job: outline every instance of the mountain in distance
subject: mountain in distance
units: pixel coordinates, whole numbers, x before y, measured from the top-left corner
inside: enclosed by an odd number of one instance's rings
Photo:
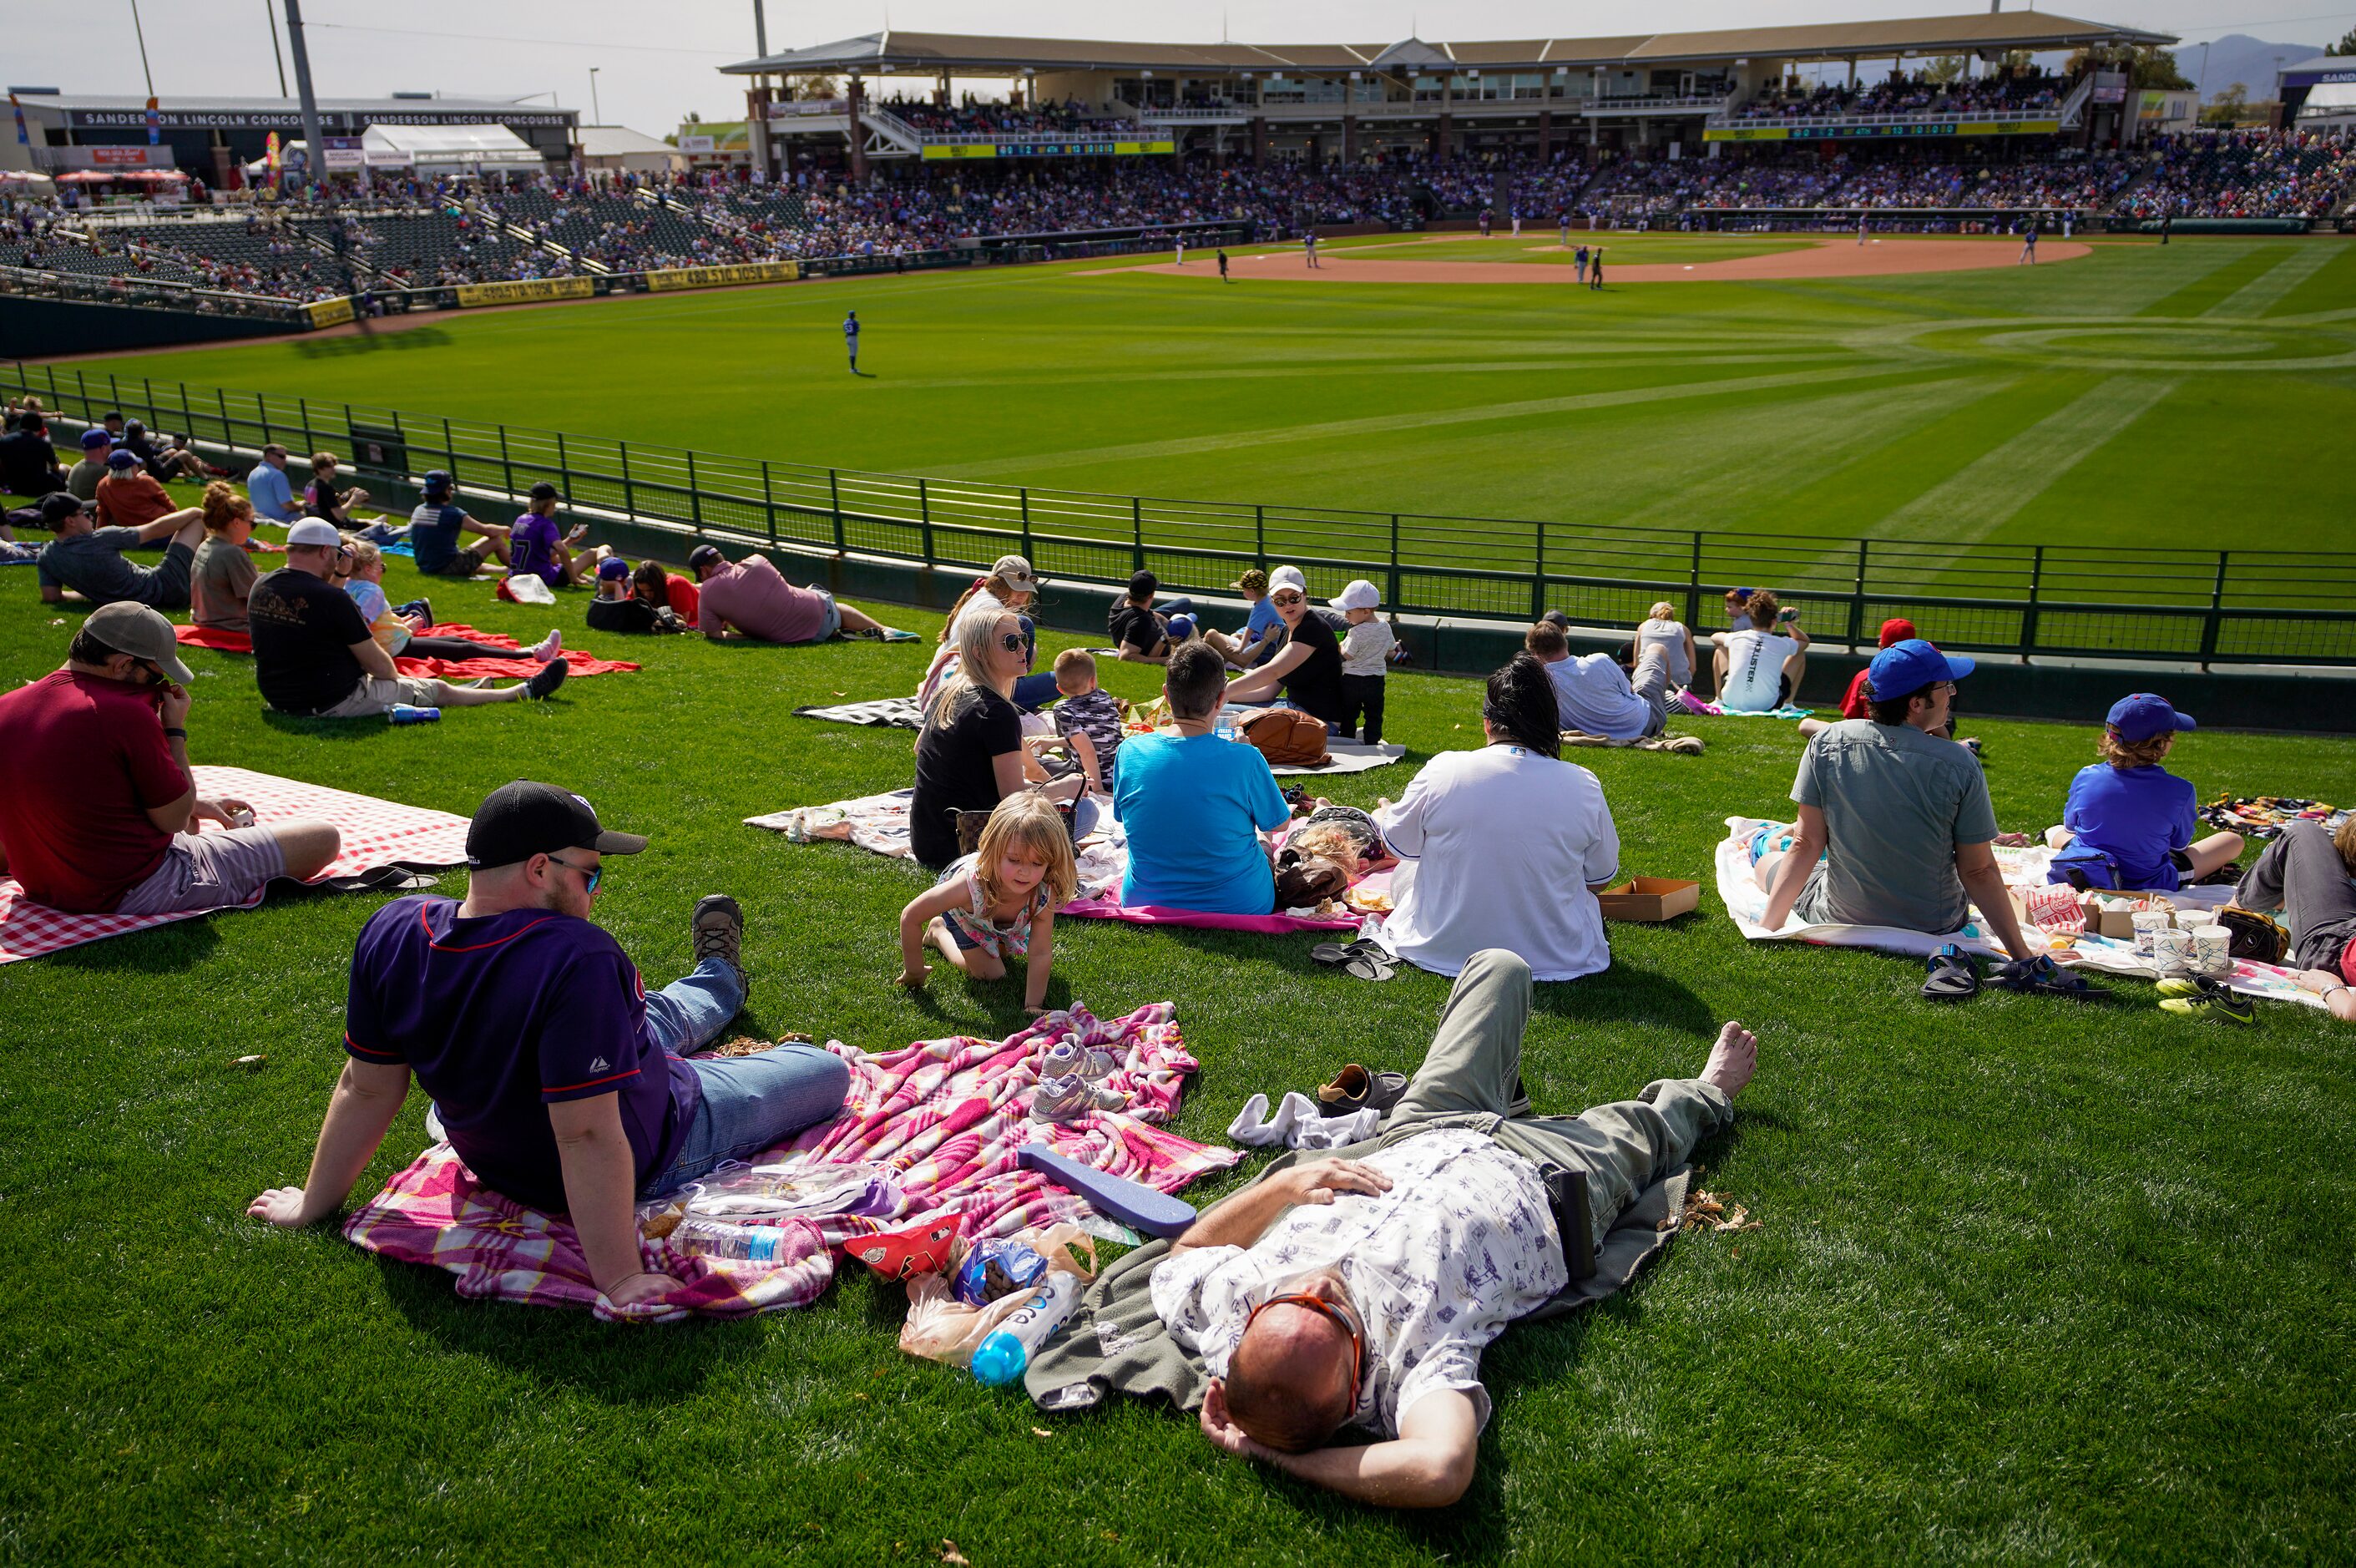
[[[2327,43],[2297,44],[2271,42],[2244,34],[2230,34],[2210,42],[2205,49],[2201,42],[2179,43],[2174,49],[2179,70],[2198,86],[2204,103],[2236,82],[2244,84],[2251,102],[2273,100],[2277,71],[2322,53]]]

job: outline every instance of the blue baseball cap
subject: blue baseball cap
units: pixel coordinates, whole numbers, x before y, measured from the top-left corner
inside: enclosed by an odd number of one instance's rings
[[[112,446],[112,438],[104,429],[96,426],[84,430],[80,438],[80,445],[85,450]]]
[[[626,560],[617,556],[609,556],[600,562],[597,571],[597,577],[602,580],[612,580],[628,578],[633,570]]]
[[[2139,743],[2165,734],[2196,729],[2194,717],[2175,710],[2165,699],[2152,693],[2135,693],[2120,700],[2109,710],[2105,724],[2128,743]]]
[[[1869,679],[1877,700],[1886,700],[1912,693],[1937,682],[1958,681],[1971,674],[1976,665],[1972,659],[1945,656],[1926,640],[1918,638],[1901,640],[1879,651],[1869,666]]]

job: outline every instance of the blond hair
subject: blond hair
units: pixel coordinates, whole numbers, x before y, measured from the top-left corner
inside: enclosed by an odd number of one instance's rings
[[[252,518],[252,503],[226,481],[216,480],[207,486],[201,500],[203,528],[209,532],[223,532],[241,516]]]
[[[1675,606],[1670,601],[1658,601],[1652,606],[1648,613],[1648,619],[1674,621],[1676,618]]]
[[[1361,864],[1365,858],[1365,841],[1344,822],[1330,821],[1305,824],[1285,838],[1285,848],[1297,850],[1304,856],[1313,856],[1329,860],[1346,867]]]
[[[2098,756],[2115,768],[2126,769],[2157,765],[2170,747],[2176,734],[2172,729],[2139,741],[2130,742],[2124,739],[2115,726],[2105,725],[2097,745]]]
[[[949,623],[956,635],[958,670],[938,688],[927,725],[947,725],[974,700],[969,693],[980,689],[998,690],[981,673],[987,668],[1001,617],[976,614]],[[1012,612],[1001,612],[1005,618],[1013,619]]]
[[[1011,606],[1015,593],[1005,579],[994,572],[977,578],[956,600],[949,612],[937,642],[948,642],[969,601],[986,589],[1003,606]]]
[[[1098,679],[1097,662],[1092,654],[1081,649],[1067,649],[1056,656],[1053,668],[1059,689],[1068,681],[1076,682],[1084,679],[1092,683]]]
[[[374,542],[348,535],[346,547],[353,557],[356,568],[378,564],[381,558],[380,547]]]
[[[1050,910],[1060,908],[1077,894],[1076,864],[1069,831],[1053,803],[1038,793],[1026,791],[1001,800],[991,812],[979,841],[971,875],[986,907],[996,905],[1009,895],[998,881],[998,867],[1009,852],[1025,849],[1043,862],[1046,869],[1041,884]]]

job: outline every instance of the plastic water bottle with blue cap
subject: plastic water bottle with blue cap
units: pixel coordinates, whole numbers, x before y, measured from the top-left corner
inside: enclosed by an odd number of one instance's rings
[[[691,1218],[682,1220],[669,1232],[669,1240],[674,1250],[687,1255],[764,1264],[778,1263],[787,1231],[777,1226],[742,1225],[718,1220]]]
[[[969,1365],[976,1379],[987,1386],[999,1387],[1012,1383],[1023,1374],[1029,1360],[1076,1309],[1082,1282],[1072,1273],[1055,1270],[1023,1305],[1012,1314],[979,1345]]]

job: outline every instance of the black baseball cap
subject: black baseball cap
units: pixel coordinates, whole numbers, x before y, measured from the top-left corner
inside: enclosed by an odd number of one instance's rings
[[[43,524],[53,527],[56,523],[87,510],[86,504],[78,497],[68,491],[57,491],[45,496],[38,505]]]
[[[558,488],[551,482],[541,481],[532,485],[528,493],[530,500],[536,501],[562,499]]]
[[[593,807],[582,796],[542,783],[519,779],[496,789],[482,801],[471,821],[466,844],[469,867],[486,869],[521,863],[532,856],[573,848],[590,849],[607,854],[635,854],[647,847],[647,837],[602,829]]]
[[[1158,578],[1151,571],[1139,570],[1133,574],[1129,585],[1130,596],[1150,596],[1157,593],[1160,585]]]
[[[692,568],[700,568],[707,564],[722,564],[725,563],[725,557],[719,548],[707,542],[696,546],[689,554],[687,564]]]

